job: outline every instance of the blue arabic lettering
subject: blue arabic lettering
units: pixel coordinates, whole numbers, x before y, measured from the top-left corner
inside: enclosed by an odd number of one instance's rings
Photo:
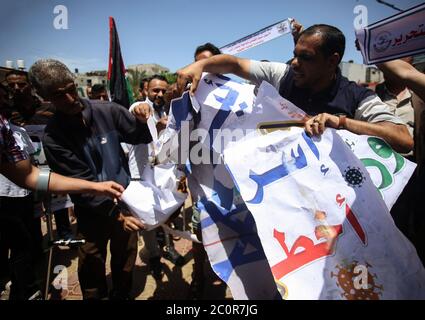
[[[299,156],[295,156],[293,148],[291,151],[291,155],[292,159],[290,161],[286,161],[283,157],[283,163],[280,165],[262,174],[258,174],[251,170],[250,171],[249,177],[257,183],[257,190],[255,196],[251,200],[247,201],[248,203],[257,204],[262,202],[264,194],[264,187],[282,178],[299,169],[301,169],[307,166],[307,161],[304,152],[298,143],[297,151]],[[318,160],[320,159],[319,151],[317,147],[311,138],[307,136],[303,131],[302,136],[313,153]],[[330,169],[327,167],[324,174]],[[321,169],[324,167],[322,165]]]
[[[263,190],[265,186],[286,176],[297,169],[300,169],[306,167],[307,163],[305,155],[300,145],[299,144],[297,149],[298,153],[298,156],[295,156],[293,148],[291,151],[291,157],[294,159],[286,163],[284,162],[280,165],[262,174],[257,174],[251,170],[250,171],[249,177],[257,183],[257,191],[253,199],[247,201],[248,203],[257,204],[262,202],[264,194],[264,190]]]

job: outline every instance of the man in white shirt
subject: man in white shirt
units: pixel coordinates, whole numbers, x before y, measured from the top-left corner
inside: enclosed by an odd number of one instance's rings
[[[147,96],[145,102],[137,102],[130,106],[129,111],[136,115],[139,108],[144,104],[148,104],[151,109],[152,117],[156,126],[157,131],[160,132],[165,128],[168,120],[168,112],[165,97],[169,84],[166,78],[161,75],[154,75],[149,79],[147,87]],[[147,164],[154,165],[153,147],[153,143],[148,144],[130,145],[124,146],[128,149],[129,166],[132,180],[140,180],[144,169]],[[149,262],[151,271],[155,279],[161,279],[162,275],[162,265],[160,261],[161,255],[161,251],[156,234],[157,230],[156,229],[149,231],[145,230],[141,232],[145,245],[149,255]],[[184,262],[184,258],[178,254],[174,247],[173,241],[171,235],[165,234],[165,256],[170,260],[177,265],[182,265]]]

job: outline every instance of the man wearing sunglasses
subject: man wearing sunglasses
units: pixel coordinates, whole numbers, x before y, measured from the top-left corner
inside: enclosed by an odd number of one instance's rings
[[[152,140],[146,123],[147,117],[140,116],[136,118],[125,108],[115,103],[107,101],[81,99],[78,95],[73,75],[65,65],[58,60],[44,59],[34,63],[29,72],[30,81],[40,96],[49,101],[56,107],[56,112],[46,127],[43,142],[46,157],[52,170],[66,176],[75,177],[91,181],[113,180],[126,187],[129,183],[130,177],[127,161],[120,145],[121,142],[133,144],[148,143]],[[106,299],[108,295],[105,267],[108,240],[110,243],[112,280],[113,288],[108,297],[114,299],[128,299],[132,283],[132,273],[137,253],[137,233],[133,232],[144,228],[139,220],[127,215],[108,198],[100,196],[91,196],[84,194],[71,195],[78,223],[78,237],[85,238],[87,242],[79,248],[78,276],[84,299]],[[150,110],[145,110],[148,117]]]
[[[219,55],[203,60],[198,61],[178,71],[178,83],[180,90],[185,87],[188,81],[192,82],[191,93],[194,93],[203,72],[220,73],[232,73],[251,81],[258,86],[263,80],[268,82],[277,88],[281,96],[287,99],[306,112],[310,117],[305,124],[305,131],[311,135],[319,135],[323,133],[326,127],[342,128],[357,134],[362,134],[376,136],[383,138],[398,152],[409,152],[413,147],[413,140],[403,122],[391,113],[388,106],[380,100],[373,91],[362,87],[342,76],[339,68],[345,49],[345,38],[342,32],[335,27],[322,24],[312,26],[301,32],[295,46],[293,59],[290,64],[271,62],[265,62],[243,59],[228,55]]]

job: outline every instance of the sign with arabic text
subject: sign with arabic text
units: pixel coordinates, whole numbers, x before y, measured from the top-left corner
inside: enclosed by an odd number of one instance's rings
[[[387,207],[371,180],[365,167],[333,129],[327,129],[321,137],[309,138],[302,128],[292,128],[288,131],[277,131],[232,144],[224,152],[224,159],[239,190],[256,223],[257,231],[277,285],[285,299],[318,299],[333,300],[337,299],[360,300],[387,299],[425,299],[425,270],[413,246],[395,226]]]
[[[251,34],[220,48],[221,52],[224,54],[229,54],[234,55],[274,39],[283,35],[291,32],[290,19],[285,19]]]
[[[425,52],[425,4],[422,4],[373,24],[363,29],[356,30],[356,35],[364,59],[364,63],[369,64],[373,64],[392,60],[408,56],[416,55]]]

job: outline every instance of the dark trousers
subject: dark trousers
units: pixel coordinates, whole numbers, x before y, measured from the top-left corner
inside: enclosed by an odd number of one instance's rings
[[[26,300],[39,289],[39,285],[35,270],[36,261],[40,258],[42,245],[41,232],[39,221],[40,219],[35,220],[34,215],[34,209],[32,195],[18,198],[6,197],[1,197],[0,220],[0,237],[1,247],[7,251],[10,249],[10,258],[9,263],[10,276],[12,284],[9,300]]]
[[[394,205],[391,211],[395,224],[412,243],[416,249],[419,257],[425,266],[425,210],[422,203],[425,198],[425,175],[423,172],[419,174],[415,171],[402,193]]]
[[[66,209],[61,209],[54,212],[57,234],[57,238],[62,239],[67,239],[72,237],[72,233],[71,224],[69,220],[68,209],[69,208],[64,208]]]
[[[77,217],[77,237],[85,239],[86,243],[79,248],[78,276],[84,299],[102,299],[108,296],[105,268],[107,253],[107,244],[110,239],[111,266],[112,281],[113,287],[112,293],[115,298],[128,298],[132,285],[132,274],[135,263],[137,252],[137,232],[128,233],[124,231],[122,223],[118,221],[116,217],[111,217],[104,214],[99,214],[90,209],[75,206],[75,213]]]

